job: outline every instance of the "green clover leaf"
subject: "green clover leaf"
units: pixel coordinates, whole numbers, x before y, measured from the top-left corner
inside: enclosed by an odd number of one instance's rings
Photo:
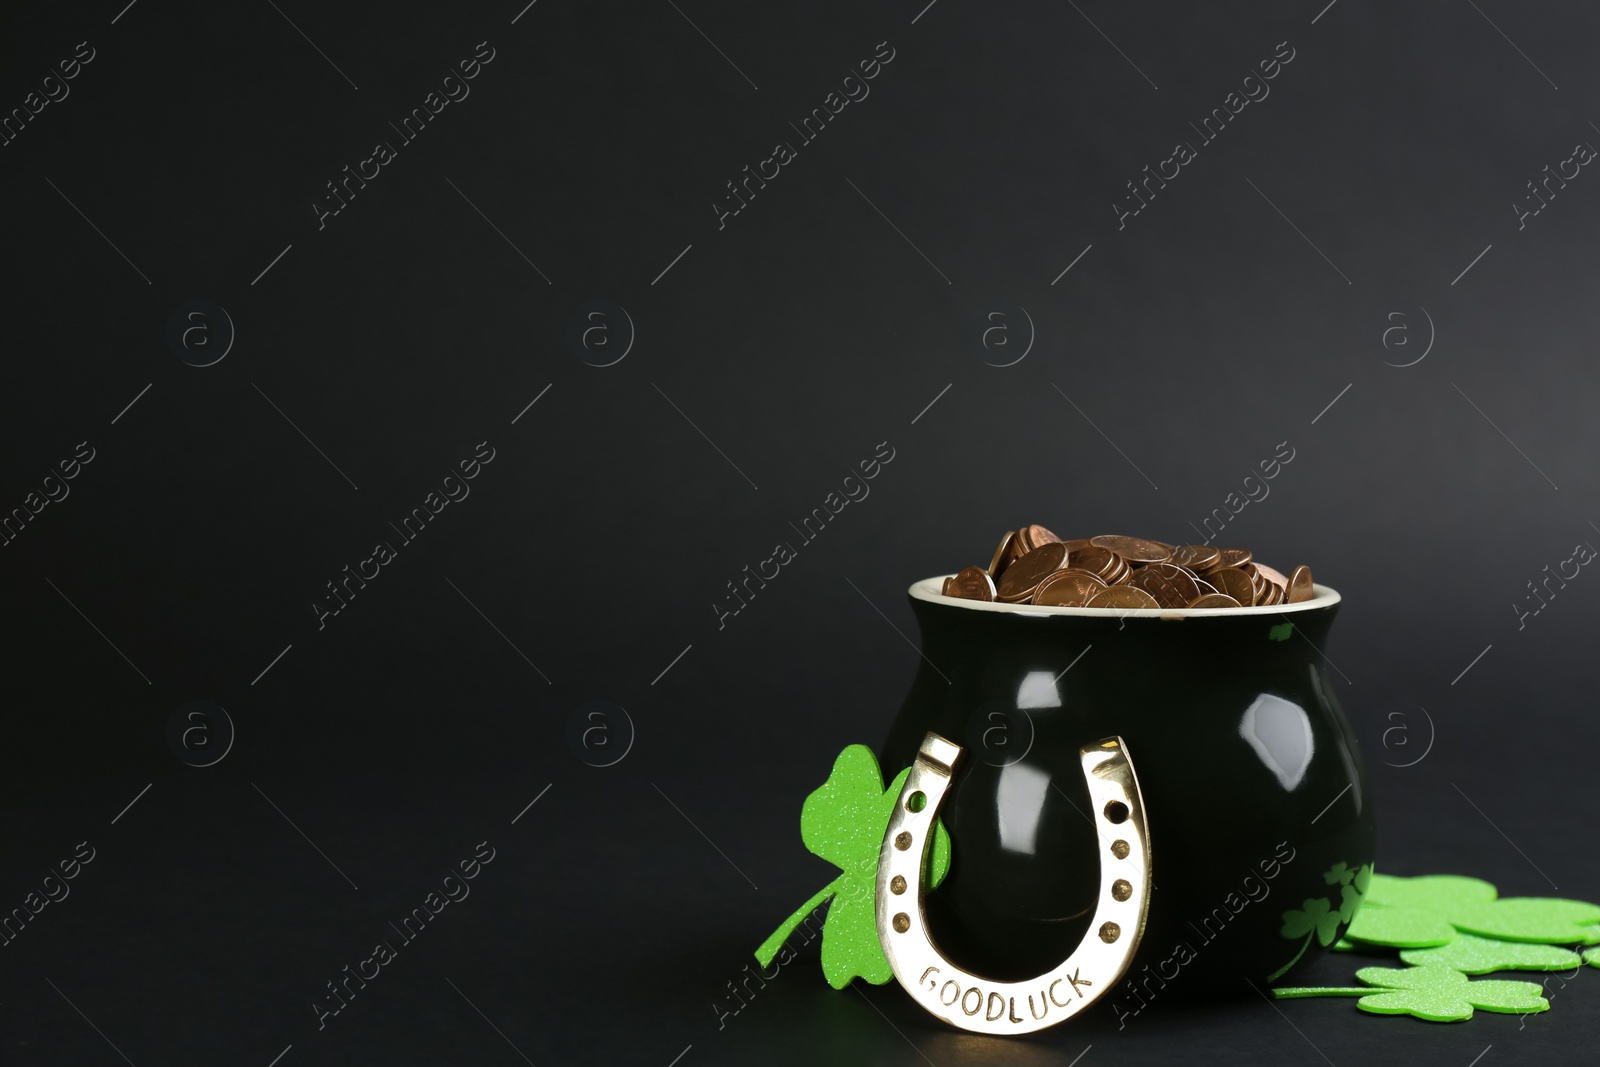
[[[1600,948],[1593,948],[1585,951],[1582,958],[1589,965],[1593,967],[1600,968]]]
[[[1450,917],[1453,911],[1494,901],[1498,892],[1492,884],[1478,879],[1451,875],[1400,877],[1374,873],[1369,866],[1356,874],[1355,884],[1359,887],[1365,882],[1364,896],[1359,912],[1355,914],[1346,935],[1352,941],[1398,948],[1425,948],[1448,944],[1457,934]]]
[[[1400,969],[1369,967],[1356,972],[1358,979],[1369,984],[1397,991],[1362,997],[1357,1006],[1363,1010],[1383,1014],[1408,1014],[1433,1021],[1453,1021],[1471,1018],[1474,1008],[1503,1013],[1526,1013],[1548,1011],[1549,1003],[1541,994],[1541,987],[1533,982],[1492,980],[1470,981],[1465,974],[1445,966],[1433,965]]]
[[[1446,912],[1457,906],[1465,906],[1492,901],[1498,896],[1495,885],[1479,879],[1453,875],[1434,875],[1414,877],[1403,877],[1371,873],[1366,894],[1370,904],[1382,906],[1411,906]]]
[[[1331,885],[1337,884],[1348,886],[1353,880],[1355,872],[1350,870],[1345,862],[1338,862],[1328,871],[1324,873],[1323,877],[1326,884]]]
[[[1410,965],[1440,964],[1469,975],[1480,975],[1502,970],[1554,971],[1576,966],[1581,962],[1578,954],[1562,948],[1541,944],[1514,942],[1482,938],[1469,934],[1458,934],[1456,938],[1445,946],[1421,949],[1407,949],[1400,953],[1401,960]]]
[[[1353,941],[1391,947],[1410,948],[1432,947],[1447,944],[1455,938],[1456,930],[1447,919],[1429,908],[1404,905],[1380,905],[1369,897],[1354,918],[1345,934]]]
[[[1341,922],[1348,924],[1354,919],[1362,903],[1362,894],[1352,885],[1344,885],[1341,891],[1341,903],[1337,913]]]
[[[1466,975],[1440,963],[1407,968],[1365,967],[1356,973],[1364,987],[1298,987],[1273,990],[1277,998],[1320,996],[1359,996],[1358,1009],[1380,1014],[1407,1014],[1430,1021],[1447,1022],[1471,1019],[1475,1007],[1494,1012],[1520,1014],[1547,1011],[1550,1003],[1541,995],[1541,987],[1533,982],[1493,980],[1470,981]]]
[[[1555,898],[1505,898],[1475,905],[1452,908],[1448,913],[1449,920],[1458,928],[1466,932],[1508,941],[1556,943],[1580,943],[1590,934],[1589,927],[1600,921],[1600,906],[1580,901]]]
[[[1331,944],[1335,939],[1340,921],[1339,912],[1331,910],[1331,903],[1323,897],[1304,900],[1302,909],[1283,912],[1283,925],[1280,931],[1281,936],[1292,939],[1307,935],[1314,930],[1320,944],[1325,946]]]
[[[1374,876],[1374,864],[1368,863],[1359,868],[1356,872],[1354,878],[1354,886],[1357,892],[1365,898],[1368,893],[1371,882]]]
[[[825,977],[834,988],[842,989],[857,975],[876,985],[891,980],[892,970],[878,940],[875,919],[876,874],[883,837],[910,768],[903,770],[885,790],[876,758],[868,747],[854,744],[841,751],[826,782],[806,799],[801,814],[801,837],[809,850],[839,867],[842,873],[794,912],[755,952],[758,962],[766,968],[796,928],[822,903],[833,900],[824,923],[821,961]],[[947,874],[951,860],[951,841],[941,821],[936,821],[932,846],[924,870],[926,885],[937,886]]]

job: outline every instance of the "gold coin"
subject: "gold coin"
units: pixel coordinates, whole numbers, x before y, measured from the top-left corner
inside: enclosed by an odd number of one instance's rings
[[[1095,594],[1085,606],[1096,608],[1113,608],[1122,609],[1145,608],[1157,608],[1162,607],[1154,597],[1144,590],[1131,585],[1120,585],[1109,587]]]
[[[1301,565],[1294,568],[1288,580],[1286,602],[1291,603],[1298,603],[1312,599],[1314,595],[1312,574],[1309,567]]]
[[[1188,545],[1175,548],[1170,561],[1194,571],[1204,571],[1220,563],[1221,551],[1213,546],[1207,545]]]
[[[1171,556],[1171,549],[1163,543],[1140,538],[1120,535],[1099,535],[1089,539],[1092,545],[1107,549],[1132,562],[1163,562]]]
[[[1158,563],[1139,568],[1129,580],[1130,584],[1143,590],[1155,598],[1162,607],[1176,608],[1188,606],[1200,593],[1192,576],[1185,569],[1169,563]]]
[[[1106,584],[1097,576],[1087,571],[1071,568],[1063,568],[1046,577],[1033,592],[1032,603],[1036,605],[1071,607],[1084,607],[1093,595],[1106,588]]]
[[[992,557],[991,562],[987,570],[991,577],[999,577],[1005,566],[1010,563],[1013,557],[1012,552],[1015,536],[1015,531],[1008,531],[1003,537]]]
[[[1037,524],[1021,527],[1016,533],[1023,554],[1039,547],[1044,544],[1058,542],[1062,540],[1044,526]]]
[[[946,579],[942,591],[945,596],[982,601],[994,601],[996,597],[996,587],[988,572],[981,568],[973,566],[965,568],[952,577]]]
[[[1221,593],[1229,596],[1243,606],[1253,605],[1255,601],[1255,591],[1251,578],[1242,570],[1235,568],[1218,568],[1207,572],[1206,579]]]
[[[1020,603],[1029,599],[1040,582],[1064,565],[1067,555],[1066,547],[1058,541],[1045,544],[1027,553],[1005,569],[998,587],[999,600],[1008,603]]]
[[[1070,539],[1063,542],[1067,547],[1070,553],[1075,552],[1090,547],[1091,542],[1087,539]]]
[[[1195,609],[1218,608],[1236,608],[1242,606],[1238,600],[1226,594],[1218,593],[1210,593],[1199,596],[1188,604],[1189,608]]]

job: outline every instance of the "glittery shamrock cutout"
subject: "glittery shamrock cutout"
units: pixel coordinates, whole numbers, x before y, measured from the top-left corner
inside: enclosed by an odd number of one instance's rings
[[[1391,947],[1410,948],[1430,947],[1448,944],[1456,935],[1455,929],[1447,919],[1431,909],[1411,906],[1380,906],[1369,900],[1350,925],[1346,933],[1350,940]]]
[[[1438,875],[1409,878],[1375,874],[1370,874],[1362,910],[1354,917],[1346,936],[1353,941],[1398,948],[1425,948],[1448,944],[1457,934],[1450,915],[1456,911],[1494,902],[1497,892],[1493,884],[1477,879],[1451,875]]]
[[[1380,1014],[1407,1014],[1430,1021],[1449,1022],[1470,1019],[1477,1008],[1493,1012],[1520,1014],[1548,1011],[1549,1003],[1541,994],[1541,986],[1532,982],[1495,980],[1470,981],[1462,972],[1441,964],[1402,968],[1368,967],[1357,971],[1357,978],[1367,985],[1360,987],[1298,987],[1273,990],[1277,998],[1324,996],[1359,996],[1358,1009]]]
[[[1506,898],[1469,907],[1451,908],[1449,918],[1453,925],[1466,932],[1509,941],[1539,942],[1564,944],[1581,942],[1589,932],[1588,928],[1600,920],[1600,906],[1573,899],[1530,898]]]
[[[1454,875],[1435,875],[1404,877],[1376,873],[1371,875],[1367,893],[1369,903],[1379,906],[1415,906],[1437,911],[1448,911],[1459,905],[1469,905],[1492,901],[1499,895],[1494,885],[1480,879]]]
[[[822,903],[832,900],[823,928],[821,960],[825,977],[834,988],[842,989],[857,975],[874,984],[884,984],[894,976],[879,943],[875,921],[875,880],[884,833],[910,768],[901,772],[885,791],[877,759],[866,745],[851,745],[841,752],[827,781],[806,799],[801,816],[801,833],[808,850],[839,867],[841,874],[796,910],[755,952],[758,962],[766,968],[796,928]],[[937,886],[948,871],[951,857],[950,837],[938,820],[925,875],[928,886]]]
[[[1440,947],[1404,950],[1400,954],[1401,960],[1410,965],[1443,965],[1470,975],[1480,975],[1502,970],[1546,971],[1563,970],[1579,965],[1581,957],[1569,950],[1549,945],[1506,941],[1478,937],[1470,934],[1459,933],[1449,944]]]
[[[1331,944],[1335,939],[1340,921],[1339,913],[1331,909],[1330,902],[1323,897],[1304,900],[1302,909],[1284,912],[1284,923],[1280,933],[1284,938],[1297,939],[1315,931],[1319,943],[1325,946]]]

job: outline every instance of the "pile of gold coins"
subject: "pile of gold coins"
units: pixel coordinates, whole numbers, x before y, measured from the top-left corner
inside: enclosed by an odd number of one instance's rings
[[[1289,604],[1310,600],[1314,596],[1311,570],[1302,564],[1287,575],[1253,559],[1250,550],[1197,545],[1175,546],[1158,541],[1122,535],[1107,535],[1064,541],[1037,523],[1005,534],[987,569],[973,565],[944,580],[942,595],[981,601],[1061,607],[1214,609]]]

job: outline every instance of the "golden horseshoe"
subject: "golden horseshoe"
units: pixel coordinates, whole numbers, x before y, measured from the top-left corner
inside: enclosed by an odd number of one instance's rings
[[[948,791],[963,748],[930,731],[924,739],[889,822],[880,853],[875,892],[875,916],[880,943],[901,986],[926,1010],[957,1028],[988,1034],[1023,1034],[1060,1023],[1090,1005],[1118,983],[1141,943],[1148,911],[1151,882],[1150,844],[1146,817],[1134,768],[1121,737],[1111,737],[1080,750],[1081,764],[1094,811],[1102,886],[1088,933],[1063,963],[1036,978],[1011,983],[979,977],[951,962],[932,940],[925,921],[922,877],[938,811]]]

